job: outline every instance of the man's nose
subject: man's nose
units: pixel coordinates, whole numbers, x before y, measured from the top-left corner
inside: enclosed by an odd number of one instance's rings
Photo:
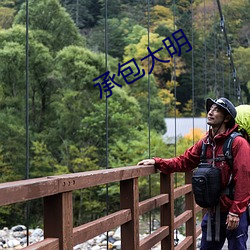
[[[214,112],[214,108],[212,108],[208,111],[208,115],[210,113],[212,113]]]

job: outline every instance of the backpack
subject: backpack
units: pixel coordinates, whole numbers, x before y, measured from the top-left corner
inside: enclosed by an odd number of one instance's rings
[[[207,208],[216,206],[218,204],[221,191],[220,178],[221,180],[221,172],[219,168],[213,167],[213,165],[209,163],[205,163],[201,162],[198,167],[193,173],[192,180],[192,184],[194,196],[196,202],[200,207]]]
[[[208,208],[215,207],[219,203],[219,199],[223,191],[221,187],[221,170],[218,168],[213,166],[213,164],[206,162],[205,154],[206,155],[207,144],[203,143],[202,147],[201,160],[200,164],[199,164],[197,169],[193,173],[192,180],[192,184],[194,196],[196,203],[200,206],[204,208]],[[226,139],[223,146],[223,151],[224,157],[217,157],[214,161],[221,161],[226,160],[231,170],[233,166],[233,159],[231,151],[232,151],[232,143],[234,139],[238,136],[242,136],[242,134],[238,132],[232,132]],[[227,191],[227,195],[233,200],[233,189],[232,182],[229,182],[226,189]]]
[[[250,109],[250,105],[240,105],[236,107],[235,106],[237,113],[235,120],[236,122],[239,126],[239,130],[243,135],[244,138],[250,143]]]

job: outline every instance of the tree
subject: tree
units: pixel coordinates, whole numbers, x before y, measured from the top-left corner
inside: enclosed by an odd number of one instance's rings
[[[124,61],[130,60],[128,59],[133,56],[138,63],[148,74],[151,70],[155,80],[154,81],[158,89],[160,89],[158,97],[162,98],[161,101],[166,104],[172,104],[173,96],[167,89],[167,82],[173,82],[174,76],[174,68],[176,69],[175,73],[178,77],[183,71],[183,63],[181,58],[176,58],[176,68],[174,63],[174,59],[168,55],[167,49],[163,46],[162,40],[164,40],[164,37],[161,37],[157,34],[151,33],[150,37],[150,41],[148,41],[147,35],[143,35],[138,43],[134,44],[132,43],[125,48],[125,52]],[[160,59],[166,62],[160,62],[154,59],[154,66],[150,57],[150,61],[148,61],[148,58],[142,61],[140,60],[148,55],[147,46],[153,52],[162,47],[163,49],[153,55]],[[163,99],[165,98],[168,99],[168,98],[172,101],[167,102]],[[172,106],[169,108],[171,109],[174,107]],[[148,45],[149,42],[150,47]]]
[[[10,27],[11,27],[14,17],[14,14],[15,10],[13,8],[3,7],[0,4],[0,30],[1,28],[6,29]]]
[[[242,100],[247,103],[250,101],[249,95],[250,91],[249,85],[250,87],[250,75],[249,68],[250,66],[249,59],[248,59],[250,55],[250,47],[246,48],[242,47],[238,47],[240,48],[235,49],[235,54],[234,52],[235,58],[234,56],[235,60],[236,67],[238,70],[238,74],[239,76],[237,84],[239,84],[240,82],[242,89],[243,89],[246,96],[243,98],[246,100]]]
[[[55,174],[54,167],[56,164],[56,162],[49,151],[48,151],[47,147],[44,142],[34,141],[32,141],[31,151],[33,152],[33,156],[30,163],[31,167],[30,168],[30,172],[31,178],[43,177],[46,176],[53,175]]]
[[[105,52],[106,48],[108,50],[108,54],[113,57],[122,60],[122,58],[124,54],[124,47],[127,45],[126,38],[129,34],[131,29],[132,29],[133,25],[131,25],[132,20],[130,20],[127,18],[120,19],[116,18],[108,19],[107,20],[107,29],[108,30],[104,31],[105,23],[104,25],[105,20],[103,19],[99,21],[98,25],[91,30],[88,35],[87,42],[88,42],[88,46],[91,50],[105,53]],[[104,32],[107,32],[107,48],[105,46],[105,44],[103,40],[104,34]],[[93,40],[97,42],[93,43]]]
[[[72,142],[79,148],[94,146],[98,149],[98,158],[100,162],[99,166],[105,166],[106,128],[105,129],[106,117],[105,111],[106,107],[106,103],[99,98],[98,88],[94,88],[94,84],[93,79],[97,77],[105,72],[105,64],[102,55],[94,53],[86,49],[74,46],[70,46],[59,52],[56,58],[54,76],[58,84],[58,90],[54,97],[53,109],[56,111],[55,115],[58,119],[56,123],[60,124],[55,136],[53,142],[49,143],[53,148],[60,148],[55,142],[62,144],[62,149],[65,153],[69,150],[63,150],[63,148],[67,149]],[[113,89],[113,94],[109,99],[109,108],[110,110],[108,118],[110,124],[109,129],[109,141],[111,144],[116,141],[118,137],[128,140],[134,136],[133,132],[142,122],[140,113],[140,108],[137,102],[133,97],[129,97],[124,89],[117,87]],[[116,64],[109,59],[111,76]],[[121,83],[120,78],[117,83]]]
[[[165,38],[166,37],[172,34],[174,30],[174,18],[173,13],[171,9],[162,5],[156,5],[151,8],[150,17],[150,19],[151,23],[150,28],[152,31],[157,33],[162,36],[164,35],[159,33],[160,29],[164,29],[169,34],[164,34]]]
[[[86,30],[94,26],[98,21],[100,17],[101,13],[100,14],[101,9],[101,5],[98,0],[87,0],[83,1],[75,0],[60,0],[61,4],[67,9],[75,23],[78,28],[82,30],[86,29]]]
[[[4,155],[4,164],[16,174],[8,175],[9,171],[6,170],[4,180],[15,180],[24,178],[25,174],[25,133],[24,105],[25,103],[25,92],[22,86],[25,81],[24,73],[25,65],[24,63],[25,59],[24,47],[16,42],[2,42],[0,49],[0,72],[1,94],[0,102],[1,110],[0,114],[1,118],[0,127],[0,139],[2,143],[2,148]],[[6,32],[1,30],[0,35],[1,39],[1,35]]]
[[[29,84],[31,89],[30,93],[31,103],[31,124],[37,131],[41,131],[45,123],[47,122],[45,114],[49,106],[51,93],[56,90],[51,83],[50,75],[52,70],[52,58],[49,49],[35,39],[34,33],[30,30],[29,49],[30,54],[29,59]],[[0,40],[4,46],[0,52],[2,67],[1,66],[2,76],[2,81],[5,87],[5,95],[20,96],[18,93],[25,95],[25,69],[26,65],[25,60],[25,27],[17,25],[10,29],[0,33]],[[24,107],[23,102],[19,102],[12,105],[23,105],[19,108],[24,111]]]
[[[234,1],[230,0],[227,4],[222,5],[223,7],[223,13],[225,17],[226,20],[227,30],[229,33],[232,40],[231,44],[234,44],[234,46],[249,46],[249,30],[247,32],[247,27],[249,28],[249,17],[250,5],[249,1],[245,0]]]
[[[58,0],[42,0],[38,2],[34,0],[30,0],[29,3],[29,21],[30,19],[29,29],[35,31],[36,39],[54,52],[58,51],[66,46],[73,45],[83,45],[84,41],[73,21],[70,16],[62,6],[60,5]],[[16,16],[14,21],[14,25],[19,24],[26,25],[26,15],[25,2]]]
[[[3,109],[4,112],[0,113],[1,122],[0,123],[0,132],[1,150],[0,154],[2,154],[3,158],[2,163],[3,165],[1,169],[1,182],[20,180],[25,178],[26,171],[25,166],[25,129],[24,120],[19,116],[15,113],[13,111],[14,108]]]

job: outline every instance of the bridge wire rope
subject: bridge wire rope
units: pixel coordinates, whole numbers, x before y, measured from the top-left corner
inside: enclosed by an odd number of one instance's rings
[[[224,38],[226,42],[227,48],[227,56],[230,61],[230,68],[232,71],[233,86],[234,86],[233,92],[236,93],[238,104],[242,104],[243,103],[242,98],[241,87],[240,82],[237,76],[237,73],[233,59],[233,57],[230,43],[229,42],[225,21],[224,14],[223,16],[220,0],[216,0],[219,12],[220,18],[220,23],[221,31],[223,32]]]
[[[231,77],[229,73],[228,76],[228,87],[229,91],[228,89],[229,93],[229,97],[231,100]],[[228,72],[230,72],[231,68],[230,63],[228,67],[229,67],[228,71],[229,70]]]
[[[79,0],[76,0],[76,25],[79,29]]]
[[[177,100],[177,93],[176,76],[176,57],[174,53],[173,58],[174,69],[173,72],[174,90],[174,117],[175,115],[174,124],[175,128],[174,151],[174,156],[178,155],[177,154]],[[173,0],[172,5],[173,3],[173,25],[174,33],[176,30],[176,2],[177,1]],[[179,240],[178,235],[178,231],[176,228],[175,233],[175,237],[174,239],[175,245],[178,245]],[[174,174],[175,180],[175,188],[177,187],[178,179],[178,174],[176,173]],[[176,46],[176,43],[175,44]]]
[[[223,46],[225,45],[223,41],[225,40],[221,39],[220,33],[217,32],[219,26],[221,31],[223,30],[223,24],[220,20],[220,22],[218,26],[216,13],[214,13],[215,20],[214,21],[214,45],[215,51],[214,56],[215,54],[215,80],[217,93],[221,96],[225,96],[224,81],[224,60],[221,56],[221,54],[223,50]],[[214,0],[214,11],[216,8],[216,1]]]
[[[224,59],[222,55],[223,53],[223,49],[225,46],[225,44],[224,39],[221,39],[222,29],[222,24],[220,21],[219,25],[220,31],[221,29],[221,34],[219,33],[217,33],[217,37],[218,37],[217,41],[218,45],[218,63],[219,61],[218,66],[219,82],[219,86],[221,86],[221,95],[224,96],[225,96],[225,64],[225,57]]]
[[[192,118],[193,134],[193,143],[194,145],[195,137],[194,125],[195,113],[195,96],[194,79],[194,46],[194,30],[193,19],[194,15],[193,6],[193,0],[191,0],[191,22],[192,38],[192,47],[193,47],[191,56],[192,58],[191,63],[192,67],[191,71],[192,87],[192,114],[193,120]]]
[[[225,96],[225,74],[224,59],[225,58],[221,57],[223,49],[223,48],[225,45],[224,40],[220,39],[218,39],[218,40],[220,51],[219,56],[220,54],[220,62],[221,60],[220,67],[221,76],[222,88],[222,96]]]
[[[105,59],[105,66],[107,72],[108,70],[108,21],[107,23],[108,15],[108,0],[105,0],[105,19],[104,26],[105,33],[104,33]],[[108,131],[109,125],[109,121],[108,116],[109,114],[107,93],[106,91],[106,96],[105,115],[106,134],[106,169],[110,168],[109,167],[108,157],[109,155],[108,149],[109,147],[109,135]],[[106,203],[106,215],[108,215],[109,211],[109,187],[107,183],[106,186],[106,197],[105,195]],[[109,242],[108,237],[109,232],[107,230],[106,234],[107,240],[106,247],[108,250],[109,246]]]
[[[25,175],[25,179],[29,179],[29,163],[30,165],[29,158],[29,108],[29,0],[26,0],[26,33],[25,37],[26,41],[25,48],[25,70],[26,74],[25,78],[26,84],[25,108],[25,123],[26,129],[25,127],[26,141],[26,164]],[[25,217],[26,223],[26,233],[27,247],[29,244],[29,223],[30,207],[30,203],[28,200],[25,204],[25,213],[26,219]]]
[[[206,35],[206,0],[204,0],[204,7],[203,5],[204,13],[204,30],[203,28],[204,36],[204,88],[205,92],[204,93],[206,98],[207,96],[207,52]]]
[[[192,45],[191,60],[191,73],[192,91],[192,143],[194,146],[195,140],[195,129],[194,131],[195,123],[195,87],[194,70],[194,51],[195,47],[194,40],[194,21],[193,23],[194,15],[193,4],[193,0],[190,1],[191,5],[191,31],[192,29],[191,36]]]
[[[148,158],[152,157],[151,156],[151,129],[150,104],[151,93],[150,88],[150,75],[148,74],[147,84],[148,90]],[[150,15],[151,11],[150,6],[150,0],[147,0],[147,31],[148,47],[150,47]],[[152,184],[151,175],[149,175],[148,178],[148,187],[149,197],[151,197],[152,193]],[[151,235],[152,227],[152,213],[150,210],[149,215],[149,232]],[[148,57],[148,72],[150,68],[150,57]]]
[[[217,97],[218,94],[218,90],[217,77],[217,32],[216,28],[217,28],[216,22],[216,18],[215,7],[216,3],[214,2],[217,0],[214,0],[213,3],[213,10],[214,20],[213,31],[214,35],[213,33],[214,39],[214,91]]]
[[[207,87],[208,80],[207,63],[207,56],[208,58],[207,51],[207,11],[206,0],[204,0],[203,11],[204,17],[203,24],[204,28],[203,26],[204,46],[204,94],[205,98],[203,99],[206,99],[208,94],[208,85]],[[208,128],[205,122],[205,130],[206,132]],[[204,108],[205,110],[205,106],[204,104]]]

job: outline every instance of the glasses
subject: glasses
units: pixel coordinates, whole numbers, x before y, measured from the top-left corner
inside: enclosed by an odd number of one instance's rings
[[[214,101],[216,102],[214,103],[217,103],[227,108],[227,105],[223,100],[219,99]]]

